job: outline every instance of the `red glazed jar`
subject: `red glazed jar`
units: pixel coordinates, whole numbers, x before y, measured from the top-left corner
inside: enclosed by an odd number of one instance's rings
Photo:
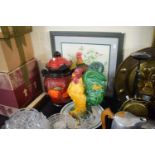
[[[71,71],[70,68],[72,63],[71,62],[71,61],[66,60],[68,59],[63,58],[59,52],[55,52],[54,55],[54,57],[47,63],[46,67],[47,69],[42,70],[42,73],[45,78],[44,79],[44,85],[45,89],[50,97],[53,104],[59,105],[63,105],[70,101],[70,98],[67,92],[67,89],[69,84],[71,80],[72,69]]]

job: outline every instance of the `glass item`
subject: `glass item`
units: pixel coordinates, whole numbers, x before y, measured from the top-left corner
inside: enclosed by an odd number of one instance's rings
[[[86,111],[86,115],[82,115],[84,116],[80,115],[79,114],[78,119],[74,119],[75,123],[75,128],[93,129],[97,128],[101,126],[101,114],[103,110],[103,108],[99,105],[97,106],[92,106],[92,112]],[[67,116],[70,112],[74,107],[74,106],[73,102],[71,102],[67,104],[61,109],[60,113],[63,114],[67,114]]]
[[[6,129],[46,129],[50,128],[50,125],[48,120],[42,113],[37,111],[38,110],[31,108],[33,109],[21,109],[18,111],[13,115],[9,118],[10,119],[6,121],[4,127]]]
[[[69,84],[71,80],[71,77],[72,71],[70,68],[72,63],[64,58],[63,58],[59,52],[55,52],[54,55],[54,57],[47,63],[46,68],[48,69],[44,69],[43,68],[42,73],[45,78],[44,79],[44,85],[45,89],[50,97],[53,104],[59,105],[63,105],[69,101],[70,101],[69,94],[68,96],[67,89]]]
[[[92,128],[92,123],[95,122],[96,117],[89,111],[84,112],[86,113],[80,114],[78,115],[76,119],[73,120],[76,122],[76,128],[83,129],[88,129]]]
[[[74,129],[76,125],[74,120],[70,115],[57,113],[53,115],[48,118],[48,119],[50,123],[50,128],[53,129]]]
[[[48,119],[50,123],[50,128],[53,129],[85,129],[90,127],[91,123],[92,119],[93,121],[93,116],[88,113],[84,116],[79,116],[78,119],[73,118],[71,115],[67,114],[65,114],[57,113],[53,115],[48,118]]]

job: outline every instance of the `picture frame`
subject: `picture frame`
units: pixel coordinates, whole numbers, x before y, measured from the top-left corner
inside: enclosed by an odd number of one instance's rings
[[[83,58],[85,63],[89,65],[91,62],[95,61],[99,61],[104,64],[104,70],[103,74],[105,75],[107,79],[106,96],[113,96],[114,94],[114,80],[116,71],[123,58],[123,49],[124,37],[124,33],[104,32],[94,32],[64,31],[50,31],[50,36],[52,55],[52,57],[55,51],[59,51],[65,58],[70,59],[74,62],[76,57],[76,53],[79,51],[83,54]]]

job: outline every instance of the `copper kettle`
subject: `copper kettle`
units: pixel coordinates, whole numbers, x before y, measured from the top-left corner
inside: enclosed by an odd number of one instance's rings
[[[123,111],[118,112],[115,114],[113,114],[111,110],[109,109],[111,108],[108,108],[104,110],[101,115],[102,127],[104,130],[106,127],[106,118],[108,115],[108,118],[112,119],[112,123],[111,128],[114,129],[127,129],[140,128],[141,124],[145,123],[147,121],[146,118],[142,117],[140,117],[136,116],[129,112]]]

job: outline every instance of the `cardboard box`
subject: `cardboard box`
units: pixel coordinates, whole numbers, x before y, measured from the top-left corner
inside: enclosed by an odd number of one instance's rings
[[[25,64],[8,73],[0,73],[0,104],[3,105],[10,107],[18,108],[22,108],[26,106],[32,101],[39,95],[42,93],[42,89],[39,71],[38,65],[36,60],[34,59],[32,59]]]
[[[0,38],[8,38],[20,36],[30,32],[32,32],[32,26],[0,26]]]
[[[26,33],[26,34],[19,36],[8,38],[0,38],[0,72],[8,72],[13,70],[19,66],[24,64],[26,62],[30,60],[34,57],[32,43],[30,33]]]

